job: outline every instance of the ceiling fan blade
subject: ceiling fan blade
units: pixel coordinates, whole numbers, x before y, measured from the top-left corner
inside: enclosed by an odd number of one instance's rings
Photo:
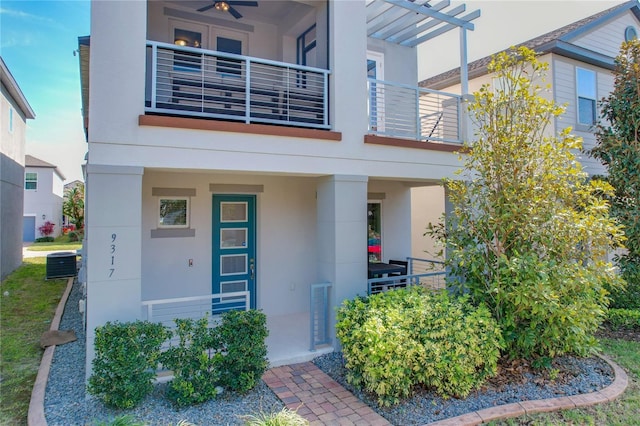
[[[234,7],[230,6],[228,12],[237,19],[240,19],[242,16]]]
[[[259,6],[257,1],[234,0],[230,0],[227,2],[229,5],[238,6],[246,6],[255,7]]]
[[[208,10],[214,7],[215,5],[215,3],[212,3],[212,4],[205,6],[196,10],[199,12],[203,12]]]

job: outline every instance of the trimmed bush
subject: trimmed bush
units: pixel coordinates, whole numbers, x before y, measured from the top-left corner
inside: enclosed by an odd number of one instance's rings
[[[265,340],[268,335],[266,324],[266,316],[262,312],[255,310],[247,311],[230,311],[223,314],[221,323],[216,329],[223,346],[224,357],[220,361],[221,375],[221,384],[226,388],[242,393],[246,392],[254,387],[260,380],[267,367],[267,349]]]
[[[155,377],[159,359],[161,343],[171,334],[163,325],[145,321],[135,321],[126,323],[108,322],[104,325],[96,328],[95,347],[95,357],[92,362],[93,368],[93,373],[89,379],[88,391],[99,398],[107,405],[119,408],[132,408],[144,399],[153,389],[152,381]]]
[[[353,385],[374,393],[381,405],[391,405],[411,395],[415,386],[422,385],[432,387],[437,393],[445,397],[453,396],[463,397],[483,383],[486,378],[496,374],[498,360],[503,343],[499,328],[488,310],[483,306],[473,307],[466,298],[451,298],[446,292],[430,293],[419,287],[393,291],[347,301],[339,308],[337,316],[337,335],[341,342],[348,372],[347,381]]]
[[[169,384],[168,397],[178,405],[182,406],[201,403],[213,398],[217,395],[216,388],[219,384],[220,374],[219,365],[222,358],[220,351],[221,345],[215,329],[208,327],[208,318],[203,318],[197,321],[189,319],[175,319],[176,328],[174,332],[179,338],[179,345],[171,347],[161,355],[160,361],[166,369],[173,370],[174,378]]]
[[[635,330],[640,331],[640,310],[626,309],[608,309],[607,318],[605,322],[612,330]]]
[[[174,373],[174,378],[169,385],[168,397],[180,406],[202,403],[215,397],[219,392],[219,387],[243,393],[253,388],[261,378],[267,366],[267,350],[265,340],[268,333],[266,327],[266,317],[262,312],[252,310],[248,311],[228,311],[223,314],[219,325],[214,328],[209,328],[207,317],[196,321],[188,319],[176,319],[176,328],[174,332],[179,338],[179,343],[169,348],[161,357],[162,364]]]
[[[39,243],[44,243],[53,242],[55,241],[54,237],[46,236],[48,237],[42,237],[36,238],[34,242]]]

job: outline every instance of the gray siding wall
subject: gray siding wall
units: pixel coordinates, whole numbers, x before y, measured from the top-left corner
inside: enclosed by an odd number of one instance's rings
[[[566,109],[564,114],[556,120],[556,129],[561,130],[567,127],[572,127],[574,134],[583,138],[583,145],[584,149],[589,149],[593,147],[596,141],[595,137],[592,131],[586,126],[577,124],[577,112],[576,105],[577,101],[576,86],[576,67],[593,70],[596,71],[597,99],[601,99],[609,94],[613,89],[613,75],[607,70],[589,65],[562,57],[554,56],[553,62],[554,78],[554,89],[555,99],[557,103],[566,105]],[[604,173],[604,169],[600,163],[584,154],[580,154],[582,164],[587,172],[592,175]]]
[[[624,41],[624,35],[625,29],[629,26],[634,26],[640,35],[640,26],[632,12],[627,11],[627,13],[612,21],[594,29],[584,35],[580,35],[570,42],[574,44],[612,57],[617,57],[622,42]]]
[[[0,218],[1,222],[0,231],[0,279],[4,279],[7,275],[19,266],[22,262],[22,233],[23,211],[23,195],[24,167],[20,164],[10,158],[3,153],[0,156]]]

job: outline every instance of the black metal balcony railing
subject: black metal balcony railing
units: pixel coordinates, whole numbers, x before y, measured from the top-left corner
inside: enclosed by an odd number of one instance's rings
[[[246,123],[267,123],[326,129],[330,128],[328,117],[328,70],[314,68],[196,48],[175,46],[166,43],[147,41],[147,54],[146,112],[150,112],[224,119],[242,121]]]

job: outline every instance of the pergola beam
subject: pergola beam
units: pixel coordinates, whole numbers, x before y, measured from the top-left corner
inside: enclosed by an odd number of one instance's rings
[[[431,8],[425,8],[415,4],[407,0],[383,0],[384,2],[419,13],[438,20],[469,30],[474,30],[474,24],[438,11],[431,10]]]

